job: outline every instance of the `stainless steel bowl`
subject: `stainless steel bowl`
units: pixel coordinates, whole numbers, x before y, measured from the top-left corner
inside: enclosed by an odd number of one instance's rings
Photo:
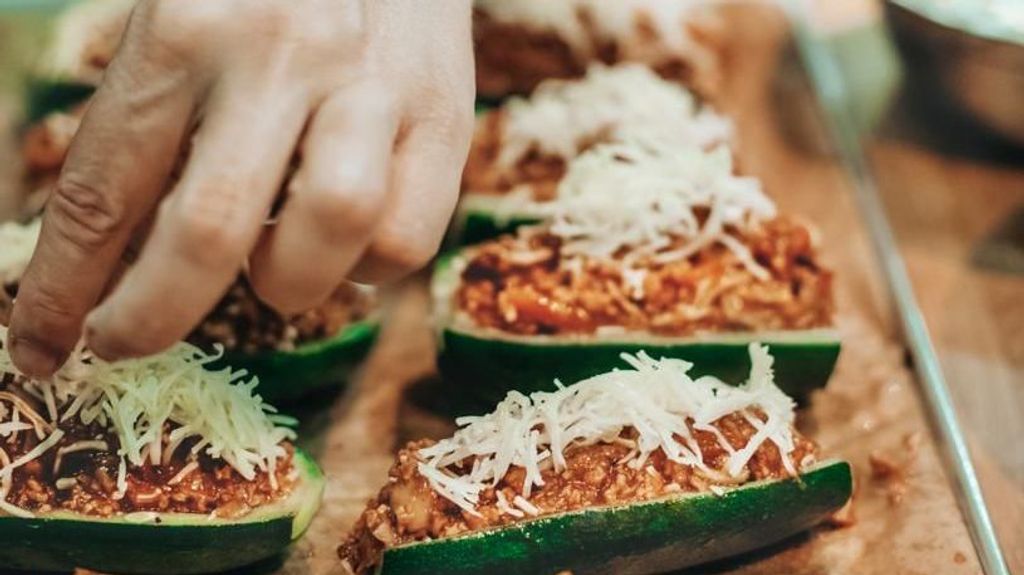
[[[886,0],[886,13],[899,48],[904,53],[909,75],[916,80],[930,83],[930,89],[941,90],[949,99],[975,119],[995,132],[1020,145],[1024,145],[1024,43],[982,35],[965,28],[955,27],[938,22],[894,0]]]

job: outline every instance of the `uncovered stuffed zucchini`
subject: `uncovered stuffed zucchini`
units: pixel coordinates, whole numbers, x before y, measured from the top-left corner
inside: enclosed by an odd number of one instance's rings
[[[732,137],[732,123],[707,106],[699,105],[693,95],[677,85],[661,79],[648,69],[636,63],[611,67],[594,65],[581,80],[544,82],[528,99],[516,98],[478,116],[474,140],[462,181],[462,195],[453,225],[453,237],[457,243],[470,244],[513,230],[523,224],[534,223],[548,216],[548,204],[559,197],[559,182],[574,159],[594,145],[656,135],[679,144],[708,149],[727,145]]]
[[[184,574],[217,572],[247,565],[278,554],[303,533],[319,506],[324,478],[314,462],[290,444],[295,435],[287,418],[280,417],[254,393],[255,380],[244,381],[244,373],[228,369],[211,371],[207,365],[217,358],[183,342],[166,353],[142,359],[106,364],[80,348],[53,377],[43,380],[25,378],[13,367],[6,349],[0,350],[0,531],[6,543],[0,551],[0,567],[32,571],[69,571],[78,567],[104,572],[135,574]],[[6,328],[0,328],[0,341],[6,341]]]
[[[573,382],[613,368],[621,351],[647,350],[658,355],[691,360],[708,373],[735,381],[749,367],[744,350],[750,341],[766,342],[776,356],[777,381],[784,391],[800,399],[829,380],[840,346],[832,323],[833,305],[831,273],[820,265],[809,228],[791,218],[779,216],[757,180],[734,175],[727,151],[680,147],[657,140],[598,145],[572,161],[560,183],[560,200],[549,203],[549,221],[456,253],[436,266],[432,286],[440,343],[439,366],[443,375],[464,393],[492,406],[511,389],[527,392],[551,388],[551,377]]]
[[[221,345],[225,351],[223,361],[214,365],[229,365],[247,370],[260,378],[260,393],[270,401],[293,401],[317,392],[333,388],[346,381],[370,352],[379,331],[379,302],[374,288],[348,283],[341,285],[326,302],[304,313],[286,317],[260,302],[244,278],[239,278],[222,300],[189,337],[188,341],[209,350]]]
[[[750,378],[737,388],[711,377],[693,378],[690,363],[673,359],[656,360],[643,353],[621,356],[629,365],[551,392],[511,393],[491,414],[458,419],[460,429],[450,438],[412,443],[400,452],[385,487],[369,505],[338,552],[357,574],[374,572],[382,575],[504,573],[509,575],[551,573],[638,575],[671,571],[767,546],[815,525],[846,504],[852,493],[851,468],[845,461],[819,460],[817,445],[794,429],[794,404],[772,382],[772,358],[764,346],[750,344]]]

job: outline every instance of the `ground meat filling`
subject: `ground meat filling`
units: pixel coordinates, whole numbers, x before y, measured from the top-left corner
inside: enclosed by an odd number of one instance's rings
[[[323,304],[313,309],[294,316],[285,317],[261,302],[245,279],[241,277],[201,325],[189,336],[188,341],[206,350],[218,343],[224,346],[226,350],[251,354],[268,350],[290,351],[303,344],[332,337],[340,332],[347,325],[367,318],[374,306],[374,298],[371,292],[354,284],[345,283]]]
[[[487,114],[478,123],[468,160],[463,172],[462,193],[501,195],[523,187],[529,188],[533,201],[550,201],[555,199],[558,184],[567,170],[566,161],[558,156],[544,154],[535,149],[531,150],[510,167],[501,166],[497,160],[501,150],[505,119],[505,114],[501,109]],[[581,152],[598,141],[596,137],[594,142],[580,143]]]
[[[117,437],[97,424],[83,425],[77,417],[57,425],[65,434],[56,445],[34,460],[13,470],[5,502],[34,513],[65,511],[100,517],[139,512],[169,512],[212,515],[225,518],[241,517],[253,509],[287,497],[297,480],[291,461],[291,447],[287,448],[289,456],[278,461],[274,483],[267,473],[260,473],[252,480],[246,480],[226,463],[203,454],[191,455],[195,440],[182,442],[164,465],[127,466],[127,488],[122,498],[117,497],[117,481],[119,462]],[[0,385],[0,413],[5,413],[4,421],[11,421],[14,401],[25,402],[38,413],[46,413],[46,408],[40,401],[21,389],[19,383],[8,376]],[[32,450],[40,441],[31,429],[0,438],[0,456],[5,464]]]
[[[618,328],[678,337],[701,332],[751,331],[807,329],[831,325],[833,306],[831,272],[819,267],[808,228],[786,218],[775,218],[739,235],[758,263],[770,273],[767,279],[757,279],[733,252],[717,244],[705,248],[686,260],[663,264],[639,264],[643,272],[642,282],[635,286],[625,283],[621,267],[612,262],[562,259],[560,238],[544,232],[528,232],[518,237],[509,236],[483,245],[467,264],[455,296],[456,307],[476,325],[522,335],[589,334],[603,328]]]
[[[498,21],[479,8],[474,13],[473,29],[478,93],[485,98],[495,99],[512,94],[528,94],[541,82],[547,79],[568,79],[581,77],[591,62],[602,62],[609,65],[629,61],[644,62],[665,79],[679,82],[706,97],[714,95],[721,81],[718,66],[720,43],[717,19],[705,18],[679,24],[687,27],[689,35],[701,46],[692,54],[676,54],[658,36],[657,27],[646,14],[638,13],[633,26],[634,32],[631,38],[618,39],[601,37],[590,14],[581,8],[577,16],[588,36],[588,49],[584,52],[574,48],[554,31],[533,29],[525,25]]]
[[[788,477],[779,449],[772,442],[765,442],[757,450],[739,477],[731,477],[723,471],[729,456],[712,432],[694,430],[690,427],[712,474],[668,460],[662,451],[655,451],[639,469],[622,463],[632,449],[624,443],[602,443],[566,450],[566,468],[559,473],[550,468],[542,472],[544,485],[535,489],[527,500],[540,516],[586,508],[621,505],[654,499],[684,492],[705,492],[753,481]],[[384,549],[415,541],[453,536],[530,519],[535,516],[525,513],[518,517],[502,512],[498,502],[498,491],[508,503],[521,496],[525,471],[515,466],[497,486],[482,492],[477,517],[469,514],[433,490],[417,469],[417,451],[434,443],[423,441],[411,444],[399,452],[397,461],[390,471],[387,484],[360,517],[352,533],[338,552],[357,573],[366,573],[379,562]],[[713,423],[735,449],[744,447],[757,431],[745,417],[737,413],[724,417]],[[798,470],[814,462],[818,448],[813,442],[794,431],[795,449],[788,455]],[[621,437],[629,439],[629,431]]]

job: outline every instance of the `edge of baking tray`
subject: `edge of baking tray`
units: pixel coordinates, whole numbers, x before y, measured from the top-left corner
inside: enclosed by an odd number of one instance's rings
[[[851,176],[856,203],[867,227],[877,263],[885,277],[891,302],[898,314],[903,336],[913,358],[921,392],[960,507],[984,572],[989,575],[1005,575],[1009,574],[944,374],[888,219],[852,117],[845,82],[831,53],[806,20],[806,14],[796,6],[788,5],[787,9],[794,31],[797,47],[816,96],[818,110],[841,162]]]

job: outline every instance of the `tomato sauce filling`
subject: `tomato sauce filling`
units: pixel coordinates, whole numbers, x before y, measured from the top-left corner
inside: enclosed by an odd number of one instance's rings
[[[667,336],[684,336],[702,332],[719,332],[809,329],[831,325],[833,316],[832,273],[819,265],[809,230],[791,219],[780,217],[734,233],[750,251],[755,261],[768,273],[766,278],[756,277],[733,252],[718,244],[709,245],[687,259],[666,263],[640,261],[637,266],[643,278],[627,285],[620,262],[562,256],[562,239],[541,229],[501,238],[480,246],[467,262],[454,297],[457,310],[478,326],[524,335],[590,334],[610,328],[649,332]]]
[[[605,442],[569,448],[565,453],[566,467],[559,472],[550,466],[542,471],[544,484],[525,498],[522,491],[525,469],[514,466],[498,484],[483,491],[476,509],[480,516],[471,515],[435,491],[418,471],[418,450],[433,444],[430,440],[411,443],[399,452],[384,488],[368,504],[352,532],[339,549],[340,555],[357,574],[368,573],[378,564],[385,549],[417,541],[450,537],[524,521],[537,517],[586,508],[618,506],[670,496],[679,493],[707,492],[741,485],[748,482],[790,477],[777,445],[770,442],[762,443],[737,477],[724,472],[729,455],[712,432],[692,429],[691,433],[699,444],[703,461],[710,472],[672,461],[659,448],[639,467],[625,464],[633,448],[628,442],[636,431],[626,430],[620,443]],[[714,425],[734,449],[745,447],[757,431],[742,414],[734,413],[718,419]],[[815,461],[818,448],[811,440],[794,431],[794,450],[787,455],[798,472]],[[503,512],[498,493],[506,503],[523,497],[536,513],[519,512],[520,517]],[[466,460],[463,471],[468,471],[473,462]]]

